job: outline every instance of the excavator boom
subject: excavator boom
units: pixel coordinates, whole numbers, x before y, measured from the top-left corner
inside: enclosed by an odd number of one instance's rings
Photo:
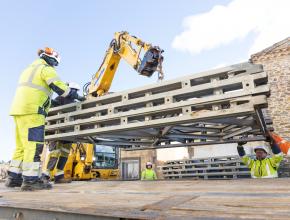
[[[132,36],[127,32],[116,32],[114,38],[111,42],[101,65],[95,75],[94,75],[86,92],[90,97],[95,97],[100,96],[107,93],[109,90],[120,61],[122,58],[131,66],[141,75],[149,77],[156,71],[158,72],[158,79],[161,80],[163,79],[162,64],[163,59],[162,52],[164,51],[157,46],[152,46],[151,44],[143,42],[142,40],[134,36]],[[144,55],[141,60],[140,56],[144,51]]]

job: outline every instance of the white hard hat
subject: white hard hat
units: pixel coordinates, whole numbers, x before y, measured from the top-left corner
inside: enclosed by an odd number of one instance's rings
[[[74,82],[69,82],[68,84],[69,88],[73,89],[80,90],[80,85]]]
[[[146,165],[147,166],[152,166],[152,163],[151,162],[147,162]]]
[[[254,148],[254,152],[256,152],[256,150],[259,150],[257,149],[262,150],[263,150],[267,153],[268,153],[268,149],[264,146],[257,146]]]

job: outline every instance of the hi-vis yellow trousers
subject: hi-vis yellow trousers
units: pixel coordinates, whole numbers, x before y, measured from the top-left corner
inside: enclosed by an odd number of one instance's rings
[[[40,177],[41,173],[41,161],[40,159],[44,144],[44,134],[45,116],[40,114],[31,114],[27,115],[13,115],[16,127],[15,133],[16,139],[16,148],[13,155],[8,172],[8,175],[13,178],[20,178],[22,174],[23,181],[32,181],[36,180]]]

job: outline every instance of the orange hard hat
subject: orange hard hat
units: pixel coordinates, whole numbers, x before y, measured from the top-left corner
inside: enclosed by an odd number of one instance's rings
[[[38,56],[46,55],[47,56],[53,58],[59,63],[60,63],[60,57],[58,53],[59,52],[56,52],[53,48],[47,47],[43,48],[45,49],[39,49],[38,52]]]

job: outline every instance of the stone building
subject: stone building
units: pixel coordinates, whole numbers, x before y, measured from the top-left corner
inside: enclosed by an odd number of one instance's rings
[[[273,122],[273,126],[276,133],[277,133],[284,138],[290,140],[290,37],[289,37],[257,53],[252,55],[250,61],[256,64],[262,64],[264,68],[265,72],[267,72],[270,86],[271,94],[268,100],[268,109]]]

